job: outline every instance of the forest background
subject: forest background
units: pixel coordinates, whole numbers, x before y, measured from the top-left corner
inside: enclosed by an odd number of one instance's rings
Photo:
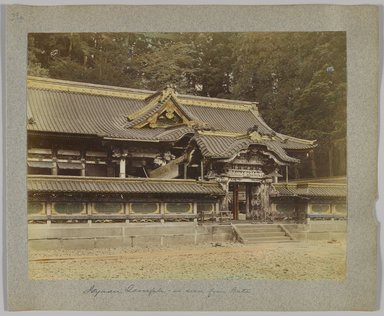
[[[272,33],[37,33],[30,33],[28,39],[28,75],[140,89],[158,90],[172,84],[178,93],[257,102],[260,112],[267,123],[278,132],[305,139],[316,139],[318,143],[312,163],[308,160],[290,170],[290,177],[315,177],[342,176],[346,174],[346,117],[347,113],[346,36],[345,32],[277,32]]]

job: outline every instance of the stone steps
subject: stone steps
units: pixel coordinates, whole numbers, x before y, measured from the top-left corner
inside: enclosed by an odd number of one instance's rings
[[[247,233],[243,233],[243,235],[245,235],[249,238],[247,239],[254,237],[258,238],[258,237],[262,238],[266,236],[265,232],[251,232]],[[272,232],[268,232],[267,236],[274,237],[286,236],[285,232],[281,231],[274,231]]]
[[[294,240],[292,240],[288,238],[284,239],[270,240],[253,240],[244,242],[244,244],[249,244],[249,245],[253,244],[257,244],[274,243],[286,243],[297,242]]]
[[[268,225],[262,224],[261,225],[255,224],[234,224],[233,227],[237,235],[239,240],[246,244],[272,243],[290,242],[294,241],[289,235],[282,227],[281,225],[269,224]]]
[[[278,226],[275,226],[271,227],[261,227],[257,228],[257,232],[281,232],[281,228],[278,227]],[[247,226],[245,227],[237,226],[240,231],[245,233],[249,233],[256,232],[256,231],[255,227],[251,227]],[[256,223],[254,226],[257,225]]]
[[[291,239],[287,236],[283,235],[281,236],[271,236],[253,237],[249,237],[248,235],[246,236],[245,237],[245,241],[249,242],[254,241],[269,241],[283,240],[287,240],[287,237],[288,237],[289,241]]]

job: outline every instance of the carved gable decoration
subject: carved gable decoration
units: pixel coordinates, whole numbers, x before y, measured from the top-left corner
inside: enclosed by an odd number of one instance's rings
[[[255,155],[251,157],[239,157],[235,158],[232,162],[233,164],[246,165],[262,165],[264,164],[266,159],[265,156],[259,155]]]
[[[184,125],[191,126],[195,125],[195,122],[189,118],[187,114],[183,111],[179,105],[175,92],[172,88],[165,88],[162,92],[158,92],[147,99],[149,103],[142,109],[127,118],[132,120],[129,125],[130,128],[147,128],[168,127],[180,125]]]
[[[182,125],[182,124],[190,126],[193,122],[183,112],[173,100],[169,100],[167,103],[145,121],[144,121],[142,125],[136,127],[145,127],[147,124],[149,128],[163,127],[167,127],[177,125]]]
[[[269,157],[263,153],[260,149],[256,148],[251,145],[250,147],[246,149],[239,152],[234,158],[226,160],[232,164],[255,166],[261,166],[265,164],[269,159]]]

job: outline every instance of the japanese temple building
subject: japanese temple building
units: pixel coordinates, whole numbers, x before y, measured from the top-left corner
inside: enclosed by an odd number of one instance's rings
[[[301,222],[319,218],[344,218],[346,214],[346,182],[332,183],[319,181],[299,182],[287,182],[289,168],[300,163],[309,163],[317,141],[300,139],[278,133],[270,128],[261,117],[256,103],[177,94],[173,88],[167,87],[157,92],[33,77],[28,77],[27,121],[28,141],[28,218],[31,223],[95,222],[100,221],[128,222],[155,221],[195,221],[202,218],[216,222],[227,220],[247,220],[266,222],[273,220]]]

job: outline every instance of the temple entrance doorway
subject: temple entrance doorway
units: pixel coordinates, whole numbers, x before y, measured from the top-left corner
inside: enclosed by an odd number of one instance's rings
[[[229,193],[230,197],[229,202],[229,208],[232,214],[232,218],[235,220],[249,220],[261,222],[267,222],[266,214],[269,204],[269,196],[264,187],[261,183],[257,182],[230,182],[229,187]]]

